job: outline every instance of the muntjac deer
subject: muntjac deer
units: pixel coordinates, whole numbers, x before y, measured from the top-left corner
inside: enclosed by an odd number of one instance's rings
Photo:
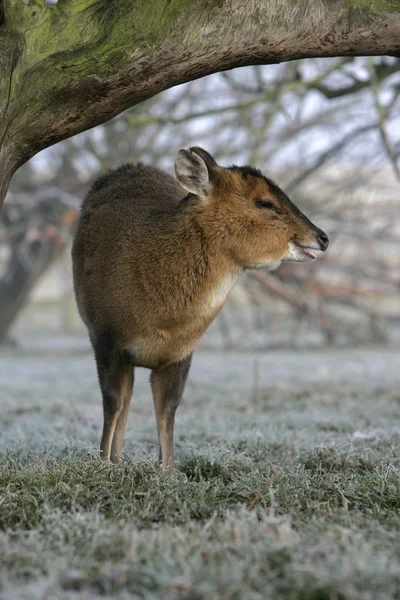
[[[309,261],[315,258],[312,249],[326,251],[329,241],[327,235],[310,222],[279,187],[259,171],[249,166],[222,167],[202,148],[192,147],[178,152],[175,164],[176,178],[151,166],[126,164],[100,177],[94,182],[84,202],[72,252],[74,284],[79,312],[88,329],[96,360],[99,382],[103,398],[104,424],[100,447],[101,457],[116,463],[120,460],[125,429],[134,381],[134,367],[149,368],[163,465],[172,471],[174,467],[173,436],[175,413],[181,399],[196,343],[223,306],[230,291],[242,273],[249,269],[276,269],[282,261]]]

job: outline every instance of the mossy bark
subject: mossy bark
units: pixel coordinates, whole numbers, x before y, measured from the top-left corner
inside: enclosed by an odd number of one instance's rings
[[[43,148],[105,121],[127,108],[171,86],[218,71],[251,64],[272,63],[304,57],[389,54],[400,56],[400,7],[397,0],[210,0],[62,0],[55,6],[45,6],[43,0],[7,0],[0,26],[0,204],[4,198],[10,177],[18,167]]]

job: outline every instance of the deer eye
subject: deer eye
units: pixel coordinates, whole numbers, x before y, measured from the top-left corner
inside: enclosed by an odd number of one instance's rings
[[[281,213],[280,209],[274,204],[271,202],[265,200],[257,199],[255,201],[255,205],[257,208],[266,209],[272,210],[279,214]]]

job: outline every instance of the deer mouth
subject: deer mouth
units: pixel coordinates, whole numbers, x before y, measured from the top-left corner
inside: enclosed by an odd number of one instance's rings
[[[304,255],[306,257],[310,260],[312,260],[316,259],[316,255],[312,252],[309,250],[315,250],[315,248],[314,247],[300,244],[297,242],[293,241],[293,242],[301,251]]]
[[[291,240],[289,243],[288,251],[286,255],[283,259],[284,261],[295,262],[305,262],[315,260],[317,256],[310,250],[316,250],[315,246],[307,245],[302,245],[297,241]]]

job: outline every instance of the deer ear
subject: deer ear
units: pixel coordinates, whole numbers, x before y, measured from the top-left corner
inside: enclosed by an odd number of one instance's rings
[[[209,169],[212,170],[217,167],[218,167],[217,163],[213,157],[204,149],[200,147],[194,146],[189,148],[190,151],[195,153],[201,157]]]
[[[175,170],[176,176],[180,184],[189,192],[201,196],[207,195],[207,191],[212,187],[207,166],[203,159],[197,153],[192,151],[193,150],[180,149],[177,155],[175,163]]]
[[[189,148],[190,151],[195,153],[202,158],[206,165],[208,170],[209,179],[211,183],[215,184],[218,179],[218,170],[219,166],[213,157],[204,149],[200,147],[195,146]]]

